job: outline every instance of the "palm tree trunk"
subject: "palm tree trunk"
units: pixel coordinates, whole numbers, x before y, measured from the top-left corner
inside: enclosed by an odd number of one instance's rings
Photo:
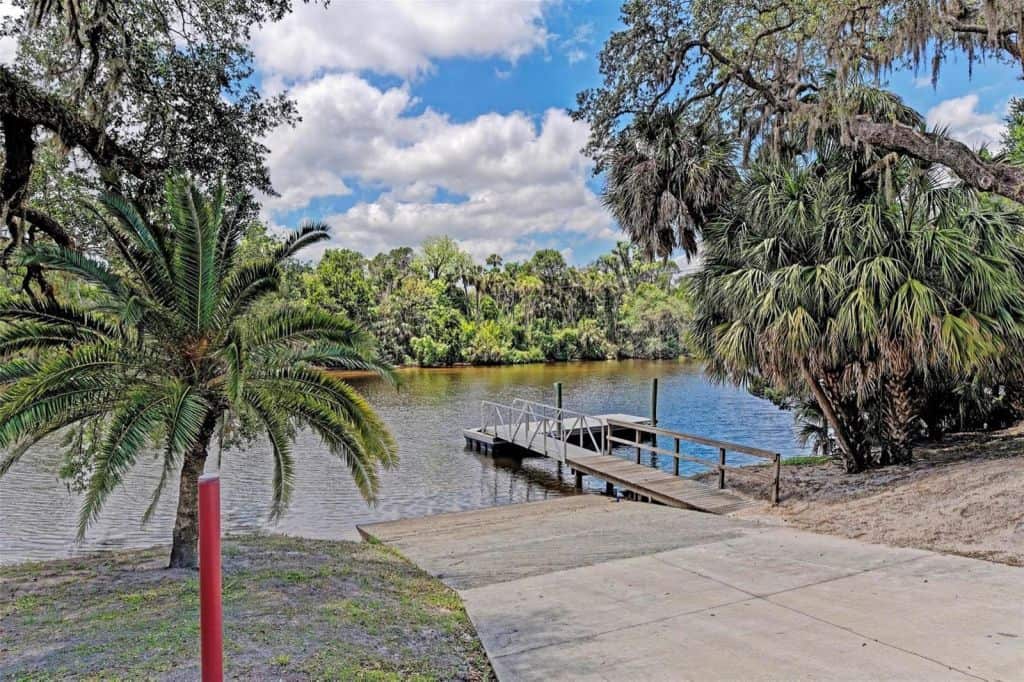
[[[801,367],[804,378],[828,423],[835,434],[847,472],[854,473],[861,471],[865,468],[865,461],[863,443],[863,439],[852,433],[848,423],[849,419],[841,418],[832,400],[825,391],[820,383],[804,361]]]
[[[884,383],[885,393],[882,400],[884,436],[880,465],[909,464],[912,459],[912,424],[917,415],[916,403],[910,383],[910,373],[887,376]]]
[[[179,481],[179,493],[176,519],[172,537],[172,546],[168,568],[196,568],[198,564],[198,480],[204,469],[217,419],[216,413],[212,411],[204,421],[196,445],[185,454]]]

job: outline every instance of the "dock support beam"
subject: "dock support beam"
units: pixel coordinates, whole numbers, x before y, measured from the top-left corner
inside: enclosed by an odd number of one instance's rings
[[[605,489],[605,494],[609,496],[614,496],[615,492],[614,489],[614,485],[610,482],[606,482]]]
[[[718,485],[719,489],[725,489],[725,476],[726,456],[726,452],[725,448],[719,448],[719,464]]]
[[[781,465],[781,454],[776,452],[774,459],[774,478],[772,494],[772,505],[778,505],[780,500]]]
[[[657,426],[658,422],[657,407],[658,409],[658,385],[659,381],[658,378],[652,378],[651,385],[651,414],[650,418],[652,426]]]
[[[578,470],[573,470],[575,478],[575,486],[577,490],[582,490],[583,486],[583,473]]]

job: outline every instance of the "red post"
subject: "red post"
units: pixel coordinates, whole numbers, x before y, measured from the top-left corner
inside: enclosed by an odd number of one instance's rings
[[[203,474],[199,480],[199,515],[200,535],[199,539],[201,672],[203,682],[221,682],[223,678],[223,632],[220,530],[220,493],[219,476],[215,474]]]

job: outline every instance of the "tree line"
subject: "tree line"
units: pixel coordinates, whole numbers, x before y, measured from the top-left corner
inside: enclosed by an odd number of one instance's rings
[[[672,261],[649,262],[636,247],[624,241],[586,267],[571,266],[559,251],[541,248],[525,261],[505,261],[497,253],[478,263],[449,236],[427,239],[418,250],[404,246],[368,258],[350,249],[329,249],[314,266],[294,263],[283,298],[313,308],[340,314],[361,325],[374,336],[383,357],[394,364],[413,364],[430,367],[458,364],[505,364],[561,360],[594,360],[614,358],[674,358],[687,353],[686,324],[691,315],[687,284]],[[257,226],[248,239],[269,249],[273,241]]]

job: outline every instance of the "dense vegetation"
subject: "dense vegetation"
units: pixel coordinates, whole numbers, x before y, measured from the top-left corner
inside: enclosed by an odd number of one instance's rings
[[[873,464],[908,463],[914,439],[926,432],[936,434],[959,425],[961,409],[980,403],[986,421],[997,421],[996,411],[1010,400],[1016,384],[1007,379],[1020,376],[1019,351],[1024,344],[1024,215],[959,185],[946,185],[914,163],[892,168],[894,192],[888,195],[856,160],[832,149],[786,163],[761,163],[750,168],[723,217],[704,229],[705,266],[696,278],[696,336],[714,374],[741,382],[767,385],[779,395],[809,399],[838,443],[837,452],[852,472]]]
[[[648,262],[635,247],[622,243],[587,267],[570,267],[558,251],[542,249],[525,262],[504,261],[495,254],[478,264],[449,237],[428,239],[417,252],[407,246],[368,258],[348,249],[328,250],[315,266],[293,265],[286,298],[314,309],[336,312],[362,325],[377,338],[382,355],[393,363],[415,363],[426,367],[458,363],[503,364],[557,360],[602,359],[619,357],[674,358],[686,353],[685,330],[690,311],[686,280],[679,277],[677,265],[670,261]],[[269,239],[255,234],[252,241]]]

